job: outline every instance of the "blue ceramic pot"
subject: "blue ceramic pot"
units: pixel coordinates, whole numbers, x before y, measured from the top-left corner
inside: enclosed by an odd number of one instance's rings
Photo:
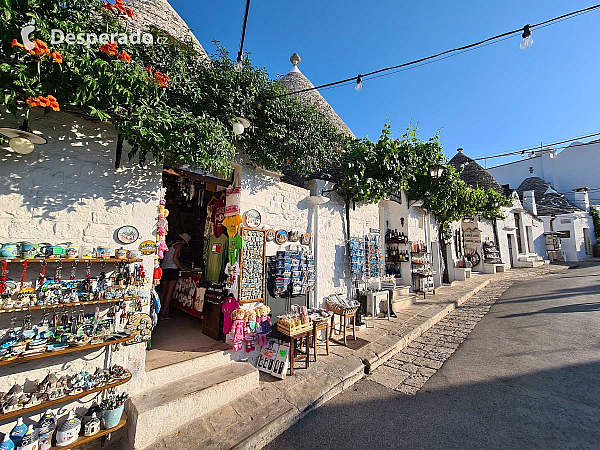
[[[118,408],[113,410],[104,410],[102,413],[102,421],[105,429],[108,429],[116,427],[121,419],[124,409],[124,405],[122,405]]]

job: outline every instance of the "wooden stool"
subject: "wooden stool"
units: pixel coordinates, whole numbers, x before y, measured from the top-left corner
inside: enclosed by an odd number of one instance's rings
[[[310,343],[310,337],[314,331],[308,330],[289,336],[290,342],[291,343],[290,348],[290,375],[294,375],[294,363],[300,361],[305,360],[307,370],[309,367]],[[306,346],[305,350],[302,350],[303,340],[305,340],[305,344]],[[300,353],[302,356],[296,356],[296,352]],[[296,345],[296,344],[299,344],[298,349]]]
[[[317,321],[313,321],[313,333],[312,337],[313,341],[315,362],[317,361],[317,332],[322,330],[326,330],[325,337],[326,351],[327,356],[330,354],[329,349],[329,330],[330,326],[329,323],[329,319],[327,320]]]
[[[334,331],[338,332],[338,334],[343,333],[343,341],[345,346],[347,346],[347,338],[346,334],[347,328],[347,322],[348,318],[353,318],[352,325],[352,329],[354,340],[356,340],[356,332],[355,334],[356,326],[356,309],[346,312],[341,313],[335,311],[331,318],[331,322],[330,337],[331,337]],[[340,316],[340,329],[335,329],[335,318],[336,314]]]

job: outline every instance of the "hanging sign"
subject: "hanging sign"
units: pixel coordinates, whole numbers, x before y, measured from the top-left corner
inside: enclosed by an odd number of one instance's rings
[[[143,242],[139,244],[139,249],[142,255],[151,255],[156,253],[157,247],[156,243],[154,241],[148,240]]]

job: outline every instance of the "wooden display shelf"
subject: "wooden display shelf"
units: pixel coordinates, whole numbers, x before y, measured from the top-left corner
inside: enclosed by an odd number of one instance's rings
[[[26,311],[30,311],[70,307],[92,305],[98,304],[113,303],[118,303],[124,301],[130,301],[137,298],[136,296],[130,296],[126,297],[122,297],[111,299],[102,299],[96,300],[75,302],[54,304],[50,305],[32,306],[17,308],[4,309],[0,309],[0,314],[4,313],[8,313]]]
[[[76,347],[68,347],[63,350],[51,351],[46,351],[33,355],[0,361],[0,366],[22,363],[33,360],[41,359],[58,355],[62,355],[82,351],[108,346],[114,344],[124,343],[134,338],[133,336],[126,337],[94,344]]]
[[[5,261],[9,263],[22,263],[26,261],[29,263],[40,263],[44,262],[48,263],[65,262],[78,262],[76,263],[84,262],[99,263],[120,262],[133,263],[138,262],[142,262],[142,259],[137,258],[133,259],[99,258],[90,258],[92,259],[84,258],[62,258],[58,257],[56,258],[36,258],[32,259],[10,258],[0,258],[0,262]]]
[[[127,421],[127,416],[125,412],[123,412],[122,417],[117,426],[109,429],[100,430],[97,434],[88,437],[84,436],[79,437],[76,441],[68,445],[60,447],[56,446],[51,447],[50,450],[59,450],[72,449],[107,435],[120,429],[124,427]]]
[[[26,415],[31,412],[42,409],[46,409],[57,404],[69,402],[69,401],[84,397],[94,393],[100,392],[129,382],[131,378],[131,374],[129,374],[127,378],[99,387],[76,394],[63,397],[57,399],[39,403],[39,404],[31,407],[19,409],[4,414],[0,414],[0,423],[6,420],[17,416]]]

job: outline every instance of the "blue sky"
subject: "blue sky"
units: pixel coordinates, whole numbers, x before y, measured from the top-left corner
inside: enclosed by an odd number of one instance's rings
[[[528,51],[519,50],[520,36],[436,63],[365,82],[359,93],[351,85],[327,90],[321,93],[357,136],[377,138],[385,121],[389,119],[396,134],[411,123],[418,124],[420,137],[426,139],[439,131],[446,154],[452,158],[457,147],[463,147],[467,156],[478,157],[600,131],[600,60],[598,56],[600,11],[596,11],[533,32],[534,44]],[[273,78],[290,70],[289,56],[296,51],[303,58],[299,68],[316,85],[333,81],[426,56],[592,5],[595,0],[457,1],[421,0],[417,2],[336,0],[304,0],[295,2],[267,0],[251,2],[245,45],[255,65],[265,67]],[[169,0],[208,51],[214,50],[211,40],[217,39],[235,56],[239,43],[245,0],[204,1]],[[508,162],[508,158],[487,161],[488,166]]]

